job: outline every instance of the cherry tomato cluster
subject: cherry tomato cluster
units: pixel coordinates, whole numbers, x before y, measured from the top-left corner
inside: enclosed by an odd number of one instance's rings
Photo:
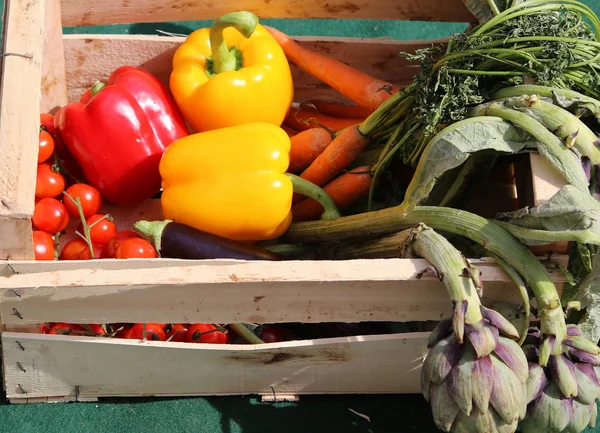
[[[156,258],[156,252],[153,246],[134,231],[128,230],[119,231],[111,215],[101,212],[103,202],[100,192],[91,185],[70,178],[63,165],[64,150],[60,138],[54,124],[54,117],[48,113],[42,113],[40,117],[40,126],[38,160],[35,194],[35,205],[32,219],[35,260],[84,260],[106,258],[126,259],[131,258]],[[58,240],[73,218],[80,220],[74,239],[68,240],[60,250]],[[72,168],[72,161],[67,160]]]
[[[49,334],[93,336],[101,336],[126,339],[181,342],[194,343],[227,344],[231,342],[231,332],[225,327],[218,325],[202,323],[188,324],[137,323],[127,324],[122,323],[105,325],[95,324],[83,325],[60,322],[56,323],[41,324],[40,333]]]

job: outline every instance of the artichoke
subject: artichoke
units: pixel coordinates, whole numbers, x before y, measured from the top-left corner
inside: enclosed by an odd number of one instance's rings
[[[481,305],[478,292],[481,288],[478,272],[466,260],[445,238],[421,223],[413,231],[413,235],[409,237],[410,248],[415,254],[428,260],[436,274],[445,283],[453,303],[453,317],[440,322],[431,334],[429,342],[430,351],[425,359],[421,375],[422,393],[431,406],[435,425],[443,431],[457,433],[515,433],[519,421],[526,415],[527,380],[528,374],[527,360],[521,346],[511,338],[518,338],[519,334],[513,325],[499,313]]]
[[[520,430],[524,433],[579,433],[587,427],[594,427],[597,419],[597,407],[596,400],[600,395],[600,351],[598,347],[583,337],[577,325],[567,325],[566,336],[562,341],[558,341],[552,336],[543,336],[538,328],[530,328],[523,348],[528,359],[529,375],[527,382],[527,401],[528,405],[527,416],[520,425]]]

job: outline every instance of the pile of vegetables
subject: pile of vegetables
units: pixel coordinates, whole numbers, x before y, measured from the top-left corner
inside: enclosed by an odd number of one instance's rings
[[[600,395],[600,255],[600,201],[600,19],[578,0],[464,0],[479,22],[446,44],[401,54],[421,66],[411,85],[400,88],[305,47],[277,29],[264,27],[252,12],[233,12],[190,34],[176,52],[168,87],[142,69],[126,66],[54,115],[42,115],[36,211],[33,219],[36,259],[81,259],[145,257],[195,259],[285,260],[420,257],[431,263],[428,269],[446,285],[453,310],[452,318],[440,321],[432,332],[422,372],[422,389],[438,428],[447,432],[580,432],[597,421],[596,401]],[[535,207],[511,208],[489,215],[481,188],[494,171],[532,153],[540,154],[564,179],[566,185],[548,201]],[[262,328],[244,324],[104,324],[101,331],[72,324],[48,324],[50,331],[129,338],[202,342],[205,334],[226,336],[230,329],[247,343],[262,343]],[[514,321],[480,303],[483,287],[479,272],[465,257],[491,257],[507,272],[523,299],[520,314],[526,320]],[[154,197],[160,200],[163,220],[139,220],[131,227],[118,231],[111,216],[100,211],[103,202],[129,206]],[[350,102],[345,104],[322,100],[295,102],[291,64],[324,82]],[[572,242],[567,285],[560,296],[548,272],[553,260],[540,260],[531,249],[558,241]],[[61,246],[60,236],[72,217],[82,222],[73,239]]]

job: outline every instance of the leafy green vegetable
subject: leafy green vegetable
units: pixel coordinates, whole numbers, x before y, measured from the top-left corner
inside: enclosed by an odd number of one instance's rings
[[[502,11],[506,9],[509,5],[510,0],[462,0],[469,10],[480,22],[484,22],[489,20]]]
[[[520,129],[499,118],[489,116],[466,119],[455,123],[449,126],[436,135],[429,143],[424,151],[411,181],[406,191],[401,208],[407,212],[426,200],[440,178],[447,172],[460,166],[476,152],[491,151],[503,154],[512,154],[525,151],[536,150],[537,142]]]
[[[545,244],[557,241],[573,241],[588,244],[600,245],[600,203],[593,198],[588,192],[579,190],[570,185],[566,185],[547,202],[536,207],[521,209],[517,211],[498,214],[496,218],[497,223],[528,245]]]

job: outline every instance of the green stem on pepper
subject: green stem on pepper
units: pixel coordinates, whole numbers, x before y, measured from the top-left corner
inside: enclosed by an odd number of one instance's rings
[[[249,38],[255,30],[259,20],[255,14],[245,11],[239,11],[226,14],[215,20],[211,27],[209,36],[210,40],[212,55],[209,64],[210,68],[209,73],[216,74],[227,71],[237,70],[241,68],[241,55],[237,47],[229,48],[226,43],[224,38],[223,33],[226,28],[232,27],[239,31],[245,38]]]
[[[324,209],[321,218],[325,220],[339,218],[341,215],[335,203],[325,190],[311,182],[293,174],[287,173],[286,174],[292,183],[294,192],[305,196],[311,198],[319,203]]]

